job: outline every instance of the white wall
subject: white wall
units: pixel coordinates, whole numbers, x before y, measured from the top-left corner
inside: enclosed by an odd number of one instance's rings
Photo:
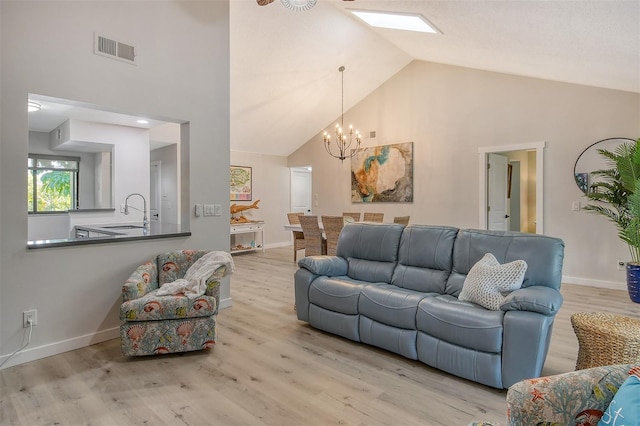
[[[241,205],[248,205],[260,199],[259,209],[254,209],[243,212],[245,217],[254,220],[265,220],[265,248],[274,247],[291,243],[291,232],[283,229],[284,225],[289,223],[286,215],[289,210],[290,201],[290,178],[287,163],[287,157],[250,153],[238,151],[231,151],[231,165],[252,167],[252,202],[232,202]]]
[[[349,210],[375,210],[384,212],[386,220],[402,215],[411,215],[411,223],[451,225],[478,228],[478,148],[546,141],[544,181],[545,234],[562,238],[566,243],[564,270],[565,282],[577,282],[624,288],[624,273],[616,270],[617,260],[629,258],[626,246],[618,239],[614,227],[602,217],[570,210],[572,201],[586,201],[574,182],[573,164],[584,148],[596,141],[612,136],[636,138],[640,136],[640,94],[541,80],[418,61],[414,61],[345,114],[345,122],[353,123],[365,136],[375,129],[378,138],[363,140],[365,146],[414,141],[414,202],[407,204],[352,204],[350,200],[350,162],[341,163],[324,152],[320,133],[288,158],[289,166],[311,165],[313,169],[313,192],[319,194],[319,206],[313,210],[319,214],[334,214]]]
[[[229,203],[229,3],[223,0],[211,2],[119,2],[116,8],[113,2],[4,1],[0,3],[0,115],[1,119],[0,172],[0,352],[4,357],[19,347],[23,336],[22,310],[38,309],[38,325],[34,330],[30,349],[4,366],[27,361],[117,336],[121,285],[135,267],[160,252],[177,249],[199,249],[228,250],[229,216],[225,208],[221,217],[187,218],[192,237],[135,241],[131,242],[32,250],[27,249],[27,217],[25,207],[26,180],[15,178],[24,176],[28,147],[28,120],[25,104],[29,92],[106,106],[131,114],[146,114],[152,118],[176,118],[189,123],[187,142],[183,148],[186,177],[181,184],[187,185],[185,211],[190,211],[190,203]],[[138,62],[135,66],[96,55],[92,52],[94,31],[138,47]],[[229,283],[226,279],[221,296],[230,304]],[[149,159],[148,151],[140,160]]]

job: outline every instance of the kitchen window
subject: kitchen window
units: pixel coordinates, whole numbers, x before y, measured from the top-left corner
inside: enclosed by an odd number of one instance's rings
[[[27,196],[29,213],[67,212],[78,207],[78,182],[80,158],[63,156],[36,154],[28,154],[28,192]]]

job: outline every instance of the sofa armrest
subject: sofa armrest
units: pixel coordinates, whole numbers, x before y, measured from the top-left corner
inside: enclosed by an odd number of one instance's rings
[[[640,365],[626,364],[591,368],[567,373],[533,379],[522,380],[510,387],[507,393],[507,413],[509,425],[564,424],[562,425],[585,424],[596,424],[620,386],[628,376],[631,369]],[[590,422],[579,422],[586,419]]]
[[[309,256],[298,261],[298,266],[307,270],[316,275],[323,276],[343,276],[347,274],[348,270],[348,263],[346,259],[336,256]]]
[[[142,265],[138,266],[125,282],[122,288],[122,294],[123,302],[136,299],[141,297],[153,290],[158,289],[158,277],[157,264],[154,260],[150,260]]]
[[[555,315],[562,305],[563,301],[563,297],[560,292],[552,288],[541,286],[532,286],[530,287],[522,288],[514,291],[507,295],[499,308],[503,311],[531,311],[540,313],[544,315],[551,316]]]

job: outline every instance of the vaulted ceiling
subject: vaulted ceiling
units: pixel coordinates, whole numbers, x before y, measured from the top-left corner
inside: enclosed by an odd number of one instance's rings
[[[339,118],[341,105],[339,66],[344,65],[345,111],[360,101],[413,60],[422,60],[511,74],[640,93],[640,0],[561,1],[557,0],[469,0],[357,0],[353,1],[319,0],[312,10],[298,12],[287,9],[278,0],[266,6],[258,6],[255,0],[230,0],[231,53],[231,149],[277,155],[288,155]],[[433,34],[371,28],[350,13],[349,9],[421,13],[443,33]]]
[[[344,106],[347,111],[412,61],[421,60],[531,77],[640,93],[640,0],[357,0],[353,1],[319,0],[312,10],[298,12],[287,9],[277,0],[266,6],[258,6],[255,0],[230,0],[231,150],[288,156],[321,131],[332,126],[340,115],[341,103],[340,66],[344,65]],[[440,30],[442,34],[432,34],[372,28],[351,14],[349,9],[420,13]],[[123,124],[121,119],[137,118],[86,110],[75,104],[60,103],[29,117],[32,130],[49,131],[68,118]],[[153,124],[127,124],[150,128]],[[44,104],[50,100],[43,97],[38,100]]]

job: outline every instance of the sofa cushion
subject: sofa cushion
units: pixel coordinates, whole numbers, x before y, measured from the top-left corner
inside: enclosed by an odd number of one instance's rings
[[[356,341],[360,341],[359,332],[359,315],[350,315],[336,312],[311,304],[309,307],[309,324],[315,328],[344,337]]]
[[[441,340],[446,341],[465,348],[492,353],[500,353],[502,349],[503,321],[504,311],[490,311],[472,303],[460,301],[455,297],[448,295],[442,295],[433,297],[427,297],[421,300],[418,306],[416,320],[418,330]]]
[[[444,227],[417,225],[410,225],[403,230],[398,253],[398,264],[394,272],[391,283],[397,286],[418,291],[444,293],[446,284],[452,265],[452,252],[458,229],[451,227]]]
[[[325,309],[343,314],[354,315],[358,314],[358,302],[362,288],[371,283],[351,280],[347,277],[332,277],[320,276],[312,282],[309,288],[309,303],[319,306]]]
[[[360,340],[364,343],[370,344],[404,356],[411,359],[417,359],[416,341],[417,337],[417,331],[394,327],[370,319],[365,316],[360,316],[359,327]]]
[[[418,331],[416,344],[418,359],[423,363],[463,378],[497,388],[504,388],[501,378],[501,354],[484,352],[457,345],[432,336],[424,332]]]
[[[157,289],[140,298],[124,302],[120,308],[120,319],[127,321],[148,321],[187,318],[194,318],[210,316],[216,313],[216,298],[208,295],[204,295],[194,299],[190,299],[183,295],[157,296]]]
[[[477,262],[487,253],[492,253],[500,263],[506,263],[516,260],[523,260],[529,265],[522,284],[523,288],[538,285],[559,289],[561,284],[564,249],[563,240],[542,235],[505,231],[465,230],[461,230],[456,239],[453,251],[453,268],[446,287],[446,294],[458,295],[461,290],[466,276],[473,265]]]
[[[347,274],[351,279],[373,282],[383,282],[390,283],[397,260],[398,247],[404,226],[399,224],[365,223],[360,222],[356,223],[349,223],[344,226],[339,237],[337,249],[337,256],[347,259],[349,266]]]
[[[370,282],[378,282],[391,283],[393,272],[396,266],[396,262],[387,262],[355,258],[347,258],[348,264],[348,276],[355,280]]]
[[[428,294],[400,288],[392,285],[382,284],[365,286],[361,291],[358,308],[360,314],[381,323],[400,328],[412,330],[416,330],[416,316],[418,304],[424,297],[429,297]]]
[[[518,260],[501,265],[491,253],[487,253],[484,257],[473,266],[469,272],[464,282],[462,290],[458,298],[462,301],[470,301],[491,310],[499,310],[505,298],[503,294],[520,288],[528,265],[522,260]]]

